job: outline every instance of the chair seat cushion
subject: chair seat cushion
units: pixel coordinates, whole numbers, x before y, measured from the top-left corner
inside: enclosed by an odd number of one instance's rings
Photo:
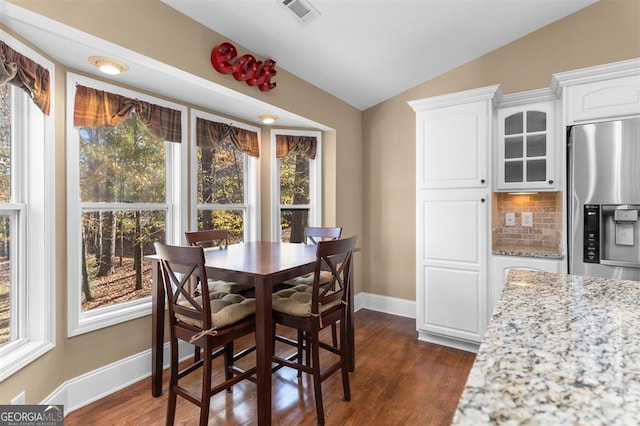
[[[238,283],[220,280],[213,280],[209,279],[208,282],[209,293],[221,292],[235,294],[253,288],[249,285],[238,284]]]
[[[312,286],[302,284],[294,287],[278,291],[272,295],[272,310],[286,314],[301,317],[311,317]],[[340,299],[320,307],[321,313],[330,309],[341,303]]]
[[[216,328],[225,327],[241,320],[255,313],[255,298],[246,298],[240,295],[221,292],[210,293],[210,301],[212,321],[212,326]],[[190,318],[183,315],[177,314],[177,319],[187,324],[199,327],[202,327],[201,321]],[[183,299],[179,304],[190,307],[190,303]],[[199,296],[194,299],[199,303],[202,303],[202,298]]]
[[[301,285],[305,285],[312,286],[314,278],[314,273],[307,273],[309,274],[302,275],[286,281],[283,283],[285,284],[293,286]],[[326,284],[331,282],[333,277],[332,273],[329,271],[320,271],[320,284]]]

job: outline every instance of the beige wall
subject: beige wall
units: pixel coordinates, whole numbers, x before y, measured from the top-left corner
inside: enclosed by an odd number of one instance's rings
[[[50,0],[30,1],[10,0],[18,5],[151,57],[329,126],[336,131],[324,133],[324,211],[326,224],[341,224],[347,235],[358,234],[362,250],[357,257],[357,290],[411,300],[415,300],[415,170],[414,161],[415,125],[413,112],[405,102],[410,100],[498,83],[509,93],[548,86],[552,73],[640,56],[640,3],[636,0],[605,0],[535,33],[412,89],[362,113],[322,91],[280,69],[277,90],[262,93],[237,83],[232,77],[211,72],[208,56],[211,48],[222,41],[221,36],[178,14],[157,0],[142,1]],[[4,381],[0,387],[0,404],[5,404],[22,390],[27,390],[27,403],[38,403],[65,381],[150,347],[150,320],[143,318],[70,339],[66,338],[66,287],[77,283],[67,283],[66,258],[64,99],[64,74],[61,68],[57,73],[56,194],[56,302],[57,340],[55,349]],[[268,182],[268,169],[263,162],[262,180]],[[263,211],[269,198],[262,195]]]
[[[211,68],[209,57],[211,48],[225,40],[218,34],[179,14],[158,0],[140,1],[69,0],[25,1],[16,0],[12,3],[145,55],[178,67],[194,75],[205,78],[335,129],[323,135],[323,149],[324,169],[323,186],[325,225],[341,224],[346,235],[362,235],[361,221],[362,209],[361,112],[347,104],[303,81],[282,69],[278,70],[276,90],[264,93],[237,82],[231,76],[218,74]],[[39,403],[66,381],[150,348],[151,339],[150,318],[146,317],[71,338],[66,338],[66,287],[79,284],[67,281],[66,264],[66,187],[65,152],[65,68],[57,63],[56,80],[56,155],[55,159],[56,175],[56,256],[56,348],[1,383],[0,388],[0,404],[6,404],[21,391],[26,390],[26,403]],[[268,212],[269,166],[263,155],[261,174],[263,193],[261,200],[263,211]],[[262,135],[264,153],[270,132],[266,128]],[[12,35],[24,41],[20,34],[4,27]],[[263,223],[262,236],[268,237],[268,227]],[[359,276],[361,268],[359,263],[356,267]],[[341,182],[339,189],[335,182]]]
[[[362,266],[364,291],[415,301],[415,122],[413,110],[407,105],[407,101],[500,83],[504,94],[548,87],[554,73],[640,57],[640,0],[603,0],[595,4],[488,54],[407,91],[365,111],[363,115],[364,214],[364,238],[362,243],[367,249]]]

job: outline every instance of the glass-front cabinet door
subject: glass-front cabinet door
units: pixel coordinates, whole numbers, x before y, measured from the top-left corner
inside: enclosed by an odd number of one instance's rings
[[[505,190],[551,190],[556,188],[553,174],[554,168],[554,150],[552,101],[514,107],[509,107],[498,110],[498,150],[497,175],[498,189]]]

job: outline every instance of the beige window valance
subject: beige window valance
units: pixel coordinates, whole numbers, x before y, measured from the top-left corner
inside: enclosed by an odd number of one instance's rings
[[[119,125],[134,111],[139,119],[155,137],[159,137],[166,141],[181,142],[182,135],[181,122],[181,111],[160,106],[136,99],[129,98],[124,96],[86,87],[78,84],[76,90],[74,110],[74,126],[96,128]]]
[[[50,77],[49,70],[27,57],[14,50],[2,41],[0,41],[0,86],[8,83],[21,89],[27,92],[33,101],[41,110],[44,114],[49,115],[50,111]]]
[[[200,118],[196,118],[196,123],[197,145],[200,146],[215,145],[227,138],[237,150],[253,157],[259,157],[259,151],[258,134],[255,132],[235,127],[229,124],[221,123]]]
[[[308,136],[278,135],[276,135],[276,158],[282,158],[290,153],[297,152],[302,154],[310,159],[315,159],[317,147],[317,138]]]

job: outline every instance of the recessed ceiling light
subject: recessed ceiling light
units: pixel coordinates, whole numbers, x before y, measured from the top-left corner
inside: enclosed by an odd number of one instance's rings
[[[274,115],[270,115],[264,114],[266,115],[259,115],[258,117],[262,122],[264,124],[273,124],[278,118],[278,117]]]
[[[102,72],[106,74],[112,75],[116,75],[129,69],[128,65],[114,59],[105,57],[97,56],[93,56],[88,58],[89,62],[98,68]]]

